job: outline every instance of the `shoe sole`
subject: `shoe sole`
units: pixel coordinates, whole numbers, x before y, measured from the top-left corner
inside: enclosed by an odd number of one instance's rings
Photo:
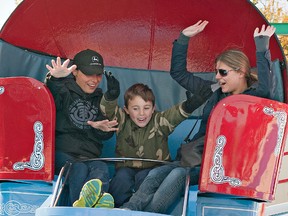
[[[73,207],[91,207],[95,205],[99,199],[101,193],[102,183],[99,179],[92,179],[85,183],[81,190],[79,199],[77,200],[73,203]]]
[[[95,206],[93,207],[96,208],[103,208],[101,207],[108,208],[114,208],[114,199],[111,194],[107,193],[103,193],[103,194],[99,199]]]

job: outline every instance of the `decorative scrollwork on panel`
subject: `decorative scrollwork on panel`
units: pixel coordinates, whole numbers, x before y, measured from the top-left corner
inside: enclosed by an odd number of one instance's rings
[[[239,186],[243,183],[238,178],[234,178],[226,176],[225,175],[225,170],[223,164],[223,152],[226,142],[227,141],[225,136],[223,135],[219,135],[216,140],[216,144],[215,151],[213,157],[213,165],[210,171],[210,177],[212,182],[219,184],[226,183],[226,182],[230,184],[232,186],[237,187],[235,186]]]
[[[4,86],[0,86],[0,95],[4,93],[5,89],[5,87]]]
[[[13,200],[9,200],[8,202],[4,203],[0,203],[0,215],[9,215],[13,216],[20,215],[24,214],[35,213],[37,208],[39,208],[40,207],[36,205],[32,205],[25,203],[21,203],[17,201]]]
[[[274,155],[277,156],[280,154],[281,147],[282,141],[283,143],[284,132],[287,121],[287,113],[284,111],[275,111],[271,108],[267,107],[264,107],[263,110],[264,113],[268,115],[270,115],[276,117],[277,121],[278,128],[277,137],[277,142],[274,151]]]
[[[43,168],[45,160],[44,153],[43,155],[44,148],[43,129],[43,125],[40,121],[36,121],[38,122],[35,122],[33,127],[35,135],[34,148],[32,153],[30,157],[30,161],[28,162],[17,162],[13,165],[13,169],[16,170],[24,170],[25,168],[37,171]]]

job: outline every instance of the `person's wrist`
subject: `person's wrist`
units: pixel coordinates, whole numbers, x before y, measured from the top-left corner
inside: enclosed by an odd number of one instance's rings
[[[184,32],[181,32],[177,40],[178,43],[180,44],[187,45],[189,42],[190,38],[187,36],[182,33]]]
[[[269,49],[269,41],[270,37],[269,36],[265,36],[261,35],[260,36],[256,36],[254,39],[256,47],[256,50],[259,52],[263,52]]]

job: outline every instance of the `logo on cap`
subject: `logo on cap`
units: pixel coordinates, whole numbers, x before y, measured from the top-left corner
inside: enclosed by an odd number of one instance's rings
[[[92,65],[102,65],[100,62],[99,57],[97,56],[92,56],[91,60],[93,61],[89,64]]]
[[[98,56],[92,56],[92,62],[96,62],[95,61],[99,62],[99,60]]]

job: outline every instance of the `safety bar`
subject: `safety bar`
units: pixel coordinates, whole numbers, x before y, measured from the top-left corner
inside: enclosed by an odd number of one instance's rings
[[[66,182],[69,175],[70,170],[72,163],[73,162],[67,162],[61,169],[52,194],[52,198],[51,200],[50,207],[55,207],[58,202],[64,186]],[[118,162],[131,161],[138,161],[153,162],[163,164],[172,164],[176,166],[181,166],[169,161],[156,160],[152,159],[132,158],[128,158],[122,157],[124,158],[99,158],[87,159],[75,160],[75,162],[96,161]],[[186,178],[185,187],[184,200],[183,205],[182,216],[186,216],[188,198],[189,192],[190,172],[190,168],[186,168]],[[67,174],[65,175],[64,180],[63,182],[62,178],[67,168],[68,168]]]

